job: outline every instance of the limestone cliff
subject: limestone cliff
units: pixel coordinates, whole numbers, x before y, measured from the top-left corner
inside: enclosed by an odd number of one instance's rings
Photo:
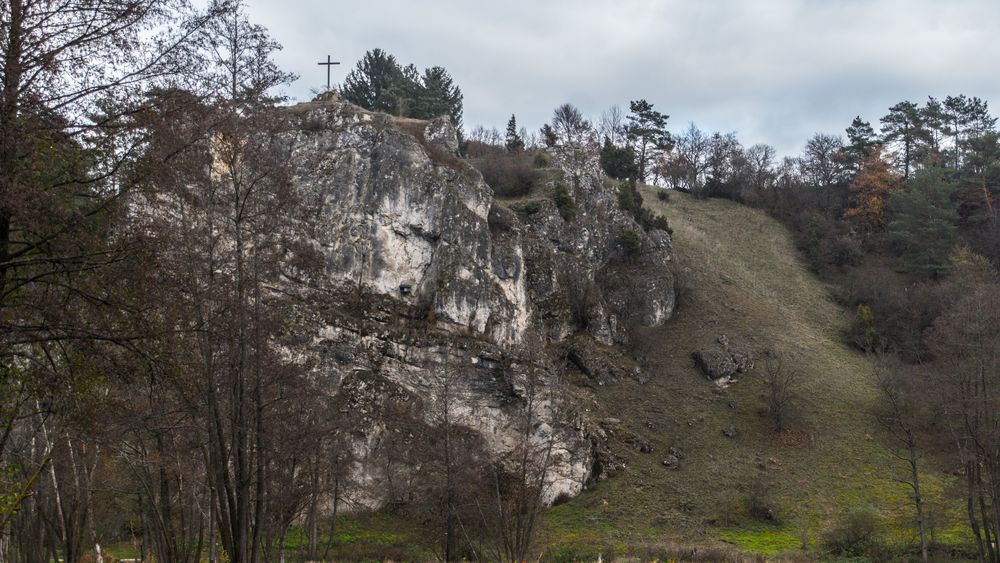
[[[485,455],[500,459],[516,445],[527,404],[532,404],[531,441],[552,446],[552,467],[545,498],[577,494],[592,476],[594,448],[585,411],[571,399],[579,394],[557,386],[566,356],[556,353],[564,340],[581,330],[605,345],[626,342],[630,325],[662,325],[674,308],[673,286],[668,263],[672,256],[669,234],[657,231],[641,235],[641,252],[626,260],[616,242],[624,231],[643,232],[618,206],[615,190],[607,185],[594,161],[575,168],[558,159],[577,209],[573,220],[565,220],[550,200],[542,201],[537,212],[525,217],[499,203],[479,173],[458,157],[456,131],[446,119],[424,122],[371,113],[339,101],[303,103],[286,111],[289,126],[281,139],[297,190],[318,205],[306,231],[324,257],[323,304],[302,312],[302,327],[315,335],[309,353],[319,357],[317,374],[342,401],[341,416],[353,422],[351,475],[356,500],[371,507],[398,500],[398,483],[419,480],[420,460],[394,464],[392,448],[418,448],[418,428],[439,425],[446,395],[450,421],[479,435]]]

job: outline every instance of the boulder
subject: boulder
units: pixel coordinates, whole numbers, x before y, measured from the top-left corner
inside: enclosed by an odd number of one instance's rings
[[[709,380],[716,380],[733,376],[737,373],[738,367],[730,353],[721,351],[708,350],[706,351],[696,351],[692,355],[695,362]]]

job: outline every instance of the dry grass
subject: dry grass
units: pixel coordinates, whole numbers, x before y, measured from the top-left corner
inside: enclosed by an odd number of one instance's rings
[[[684,270],[689,288],[675,317],[659,330],[649,368],[655,377],[644,386],[632,381],[597,389],[596,415],[620,418],[624,427],[647,438],[655,448],[651,455],[620,449],[631,461],[625,473],[548,512],[543,542],[552,545],[643,545],[654,539],[713,547],[729,544],[760,554],[792,556],[804,545],[814,547],[822,529],[840,513],[856,506],[871,506],[886,518],[895,541],[905,543],[910,536],[910,517],[905,488],[893,480],[901,466],[890,456],[872,416],[877,398],[867,360],[842,342],[847,317],[831,298],[826,287],[810,273],[800,259],[788,231],[761,211],[722,200],[698,200],[673,192],[669,202],[659,201],[650,187],[643,190],[645,205],[666,217],[673,228],[677,267]],[[690,352],[712,344],[724,333],[736,347],[748,348],[758,355],[769,349],[781,354],[788,369],[799,370],[798,399],[784,434],[773,433],[769,420],[761,416],[763,383],[753,370],[730,388],[720,389],[700,376],[691,363]],[[744,500],[751,484],[761,478],[770,484],[783,514],[782,525],[760,525],[745,515]],[[687,453],[678,470],[667,470],[659,462],[672,445]],[[947,476],[927,475],[928,488],[939,501]],[[736,439],[726,438],[720,431],[732,424],[740,430]]]

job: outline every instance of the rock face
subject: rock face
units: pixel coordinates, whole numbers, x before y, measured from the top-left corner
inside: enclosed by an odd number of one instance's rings
[[[420,453],[422,429],[439,427],[443,418],[478,435],[485,459],[502,460],[524,441],[526,424],[530,442],[551,452],[544,499],[577,494],[592,476],[594,441],[586,415],[573,405],[577,390],[560,387],[558,373],[563,367],[551,352],[584,325],[589,336],[607,345],[626,342],[630,325],[657,326],[670,317],[675,301],[668,263],[672,257],[670,237],[661,231],[643,235],[642,252],[624,260],[614,240],[624,231],[643,232],[618,206],[615,191],[607,186],[593,161],[575,169],[562,165],[578,212],[572,222],[562,218],[551,200],[543,201],[538,212],[525,219],[498,203],[480,174],[459,158],[456,131],[446,118],[426,122],[370,113],[343,102],[328,100],[288,108],[288,128],[280,139],[297,191],[313,205],[314,215],[302,223],[303,234],[323,256],[323,275],[312,281],[322,299],[301,311],[301,329],[314,337],[307,353],[318,359],[315,377],[323,378],[342,406],[339,415],[350,424],[348,480],[356,503],[374,507],[402,500],[406,483],[417,483],[428,456]]]

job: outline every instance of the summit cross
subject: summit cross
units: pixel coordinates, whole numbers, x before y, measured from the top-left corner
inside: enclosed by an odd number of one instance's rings
[[[317,65],[326,66],[327,74],[327,86],[326,88],[328,92],[331,87],[331,67],[334,65],[339,65],[341,62],[335,62],[331,60],[331,56],[328,54],[326,62],[319,62]]]

